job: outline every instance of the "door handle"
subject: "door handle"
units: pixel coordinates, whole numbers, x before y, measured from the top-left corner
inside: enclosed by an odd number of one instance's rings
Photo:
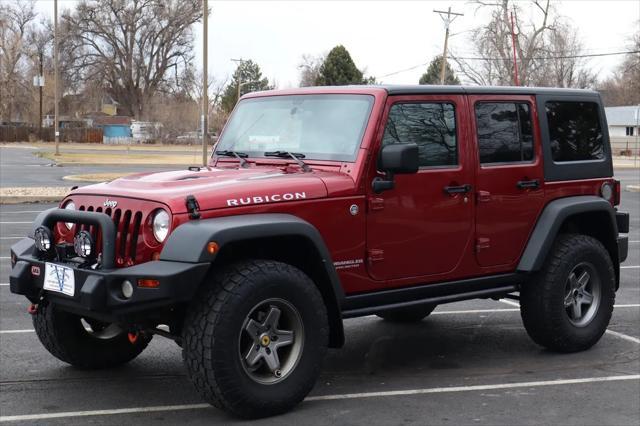
[[[518,189],[535,189],[539,187],[540,183],[538,179],[533,179],[535,180],[528,180],[518,181],[516,185]]]
[[[443,188],[445,193],[451,194],[468,193],[471,189],[471,185],[469,184],[463,184],[465,185],[455,186],[446,186]]]

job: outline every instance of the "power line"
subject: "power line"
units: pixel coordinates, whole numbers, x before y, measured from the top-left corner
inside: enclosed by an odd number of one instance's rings
[[[536,57],[530,59],[539,60],[568,59],[578,58],[610,56],[640,53],[639,49],[634,51],[625,51],[606,53],[591,54],[558,56]],[[376,78],[384,78],[399,74],[404,72],[411,71],[417,68],[428,65],[431,62],[427,62],[416,65],[379,76]],[[492,57],[458,57],[455,59],[472,60],[501,60],[510,61],[511,59]]]
[[[553,56],[536,57],[528,58],[531,60],[543,60],[564,59],[585,58],[590,57],[594,57],[613,56],[618,55],[640,53],[640,49],[635,51],[626,51],[606,53],[589,54],[575,55]],[[485,57],[458,57],[455,59],[474,60],[500,60],[511,61],[511,58]]]

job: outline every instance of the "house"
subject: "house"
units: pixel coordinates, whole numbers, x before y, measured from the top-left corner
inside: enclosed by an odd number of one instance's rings
[[[640,119],[640,105],[636,106],[629,106],[607,107],[605,109],[608,125],[610,137],[614,137],[637,136]]]
[[[640,105],[636,106],[629,106],[607,107],[605,109],[612,151],[613,155],[640,155],[640,130],[639,126],[640,120]]]

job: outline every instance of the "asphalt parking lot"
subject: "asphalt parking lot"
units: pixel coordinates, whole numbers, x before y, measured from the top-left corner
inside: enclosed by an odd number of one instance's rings
[[[623,192],[621,210],[632,213],[629,256],[621,271],[621,284],[609,330],[598,344],[589,351],[572,354],[556,354],[544,350],[529,339],[521,323],[518,308],[513,301],[473,301],[440,306],[430,317],[418,324],[392,325],[372,316],[345,321],[347,345],[342,349],[329,351],[323,374],[308,399],[290,414],[250,423],[315,425],[328,424],[479,424],[504,425],[527,424],[638,425],[640,420],[640,193]],[[186,377],[179,348],[171,341],[157,337],[142,355],[128,365],[114,370],[93,372],[77,370],[53,358],[39,343],[26,310],[27,301],[8,292],[9,246],[26,233],[37,213],[52,205],[0,205],[0,422],[55,425],[96,424],[223,424],[242,423],[202,403]],[[638,170],[618,173],[624,184],[638,183]]]

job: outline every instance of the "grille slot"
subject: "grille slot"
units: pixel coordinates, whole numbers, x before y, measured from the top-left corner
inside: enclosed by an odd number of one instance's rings
[[[141,231],[143,219],[143,213],[139,211],[106,208],[82,205],[77,209],[81,211],[98,212],[102,212],[112,218],[116,229],[115,252],[116,257],[115,261],[117,266],[129,266],[135,263],[138,252],[138,244],[141,237]],[[96,244],[96,249],[100,252],[102,245],[102,234],[97,226],[79,225],[75,231],[88,230],[92,235]]]

